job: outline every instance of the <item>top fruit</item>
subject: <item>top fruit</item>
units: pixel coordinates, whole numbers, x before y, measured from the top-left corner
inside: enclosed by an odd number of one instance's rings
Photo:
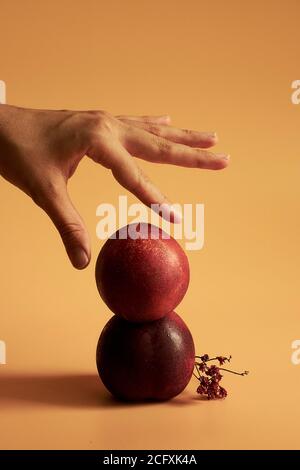
[[[96,282],[100,295],[109,308],[115,313],[132,322],[143,322],[157,320],[175,309],[185,295],[189,282],[189,265],[185,253],[176,240],[171,237],[159,228],[147,223],[130,224],[120,229],[106,241],[99,254],[96,265]]]

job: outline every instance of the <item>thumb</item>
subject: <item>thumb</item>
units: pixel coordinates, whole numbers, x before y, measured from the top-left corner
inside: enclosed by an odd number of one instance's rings
[[[76,269],[83,269],[88,265],[90,260],[90,245],[88,233],[81,217],[73,205],[68,194],[65,182],[63,182],[50,194],[45,193],[41,206],[49,216],[59,232],[71,262]]]

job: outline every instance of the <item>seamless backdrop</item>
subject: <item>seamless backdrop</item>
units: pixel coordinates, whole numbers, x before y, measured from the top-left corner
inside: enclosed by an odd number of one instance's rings
[[[58,236],[47,217],[23,194],[2,179],[0,183],[0,287],[0,338],[7,344],[7,365],[0,365],[0,447],[4,449],[21,448],[156,449],[299,448],[299,404],[300,367],[291,363],[291,342],[300,338],[299,310],[300,240],[299,137],[300,107],[291,103],[291,82],[299,78],[300,33],[299,26],[300,4],[297,0],[236,1],[232,0],[139,1],[63,0],[0,0],[0,78],[7,84],[7,102],[22,106],[58,109],[103,109],[115,114],[149,114],[170,113],[175,126],[205,130],[217,130],[219,138],[217,149],[231,153],[231,166],[225,171],[216,173],[141,163],[150,176],[174,202],[205,203],[205,245],[202,251],[188,253],[191,270],[191,282],[187,295],[177,310],[191,328],[199,354],[233,354],[233,368],[251,370],[249,377],[226,376],[223,381],[230,394],[225,401],[212,402],[200,401],[195,392],[197,385],[193,380],[183,395],[169,403],[128,406],[112,402],[96,378],[95,350],[99,333],[111,315],[98,296],[94,280],[94,264],[102,242],[96,239],[96,206],[102,202],[117,203],[119,194],[126,194],[106,170],[87,160],[83,161],[70,184],[70,191],[89,228],[93,247],[93,259],[88,269],[78,273],[69,264]]]

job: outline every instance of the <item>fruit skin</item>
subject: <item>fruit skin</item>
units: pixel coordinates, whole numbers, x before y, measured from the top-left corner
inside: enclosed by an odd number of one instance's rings
[[[109,238],[101,249],[97,260],[95,272],[97,287],[101,297],[113,313],[121,316],[129,321],[138,322],[152,321],[162,317],[176,308],[186,293],[189,282],[189,266],[187,257],[182,248],[174,238],[170,237],[166,239],[162,238],[166,233],[159,228],[146,223],[132,224],[117,231],[114,238]],[[129,237],[125,239],[119,239],[120,233],[124,234],[129,226],[139,230],[139,236],[136,240]],[[156,239],[150,239],[151,226],[159,231]]]
[[[192,336],[188,328],[181,318],[174,311],[159,320],[142,324],[128,322],[118,316],[114,316],[108,321],[101,334],[98,342],[96,360],[99,375],[107,389],[117,398],[128,401],[163,400],[171,399],[183,391],[191,379],[195,360],[195,350]]]

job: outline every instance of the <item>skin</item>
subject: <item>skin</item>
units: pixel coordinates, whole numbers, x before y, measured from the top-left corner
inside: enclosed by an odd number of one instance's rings
[[[133,240],[129,236],[124,239],[118,237],[126,232],[124,228],[116,233],[115,238],[107,240],[100,252],[97,260],[95,273],[97,285],[100,295],[111,311],[129,321],[138,322],[155,321],[176,308],[186,293],[189,282],[189,264],[186,254],[176,240],[171,237],[163,239],[164,232],[160,229],[157,237],[151,239],[151,225],[146,223],[139,223],[124,227],[130,229],[134,228],[141,234],[138,238]]]
[[[59,232],[73,266],[79,270],[88,266],[91,256],[88,232],[81,217],[73,205],[67,190],[68,181],[74,173],[80,161],[86,156],[108,169],[120,184],[148,206],[152,204],[164,204],[164,216],[176,223],[176,216],[169,201],[141,170],[137,164],[135,157],[155,163],[166,163],[185,167],[218,170],[228,166],[229,155],[211,153],[206,149],[216,144],[217,138],[215,133],[201,132],[171,127],[169,116],[114,116],[105,111],[38,110],[6,105],[0,105],[0,174],[8,181],[19,188],[31,197],[33,201],[47,213]]]
[[[169,400],[183,391],[189,382],[193,373],[195,358],[195,349],[192,335],[184,321],[174,312],[170,312],[163,318],[156,321],[136,324],[125,320],[117,316],[113,316],[105,326],[99,338],[96,355],[96,359],[99,376],[109,391],[116,397],[122,400],[138,402],[148,400]]]

